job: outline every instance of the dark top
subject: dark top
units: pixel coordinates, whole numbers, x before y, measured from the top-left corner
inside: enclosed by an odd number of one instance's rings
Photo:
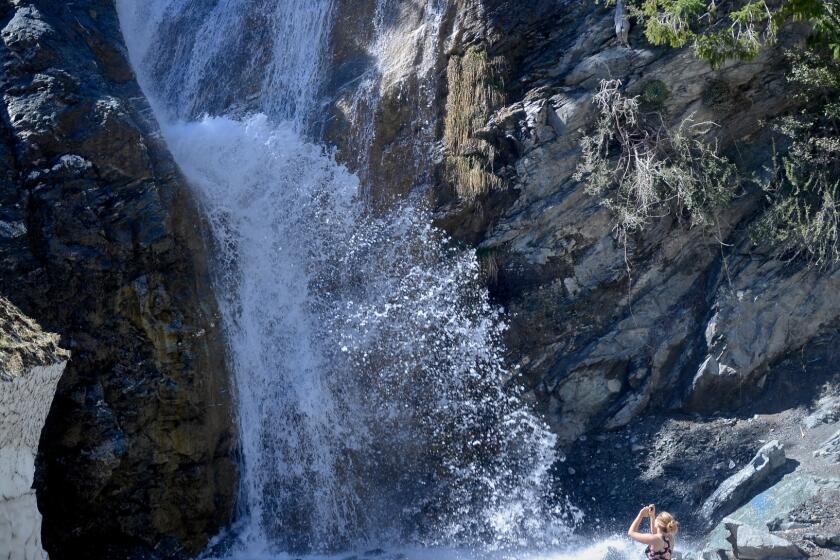
[[[659,551],[654,551],[649,544],[645,550],[645,553],[648,560],[671,560],[671,548],[670,539],[664,536],[662,536],[665,545],[663,549]]]

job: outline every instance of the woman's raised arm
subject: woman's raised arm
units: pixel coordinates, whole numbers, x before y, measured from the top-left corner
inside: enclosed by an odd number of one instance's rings
[[[632,539],[643,544],[650,545],[656,545],[660,543],[661,537],[654,533],[643,533],[639,532],[639,527],[642,521],[646,517],[650,517],[651,513],[650,506],[646,506],[640,510],[638,514],[628,530],[628,536]]]

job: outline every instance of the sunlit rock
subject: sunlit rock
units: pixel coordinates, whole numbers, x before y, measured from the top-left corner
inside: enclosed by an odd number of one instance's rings
[[[783,447],[778,441],[773,440],[762,447],[748,465],[722,483],[714,493],[706,500],[701,508],[700,515],[707,523],[711,523],[717,516],[729,513],[739,506],[755,492],[758,486],[785,464],[786,459]]]
[[[0,557],[10,560],[34,560],[47,558],[41,544],[41,515],[38,511],[35,492],[32,488],[36,456],[40,436],[57,384],[70,354],[58,347],[58,336],[42,332],[35,322],[25,316],[6,300],[0,297]]]

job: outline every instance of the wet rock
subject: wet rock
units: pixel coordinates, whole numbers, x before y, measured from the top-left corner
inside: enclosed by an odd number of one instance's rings
[[[603,560],[625,560],[626,556],[623,551],[615,547],[608,547],[606,551],[603,556]]]
[[[224,352],[205,266],[201,222],[191,196],[163,142],[149,107],[130,71],[113,3],[94,0],[68,3],[43,1],[3,3],[0,9],[0,54],[5,69],[0,86],[5,117],[0,122],[0,283],[7,298],[49,330],[59,333],[73,357],[61,379],[44,428],[36,465],[35,484],[44,521],[44,545],[54,559],[127,557],[152,551],[163,557],[197,553],[230,517],[236,480],[233,458],[233,428]]]
[[[731,548],[719,549],[706,548],[701,552],[700,557],[703,560],[733,560],[734,558]]]
[[[35,492],[32,488],[35,469],[35,458],[41,433],[57,384],[70,355],[58,346],[58,336],[43,332],[37,323],[26,317],[4,298],[0,297],[0,557],[10,560],[34,560],[48,558],[41,545],[41,515],[38,510]]]
[[[746,560],[763,560],[767,558],[785,559],[790,558],[800,558],[805,556],[794,544],[763,529],[758,528],[733,522],[729,522],[724,524],[730,533],[728,539],[733,548],[735,558]]]
[[[773,440],[762,447],[748,465],[729,478],[725,480],[703,504],[700,511],[700,516],[710,526],[716,519],[733,511],[753,495],[763,482],[785,464],[786,459],[783,447],[778,441]]]

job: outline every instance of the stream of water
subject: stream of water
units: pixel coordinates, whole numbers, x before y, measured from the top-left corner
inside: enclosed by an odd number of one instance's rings
[[[505,327],[499,310],[489,303],[474,253],[452,247],[444,234],[431,226],[428,214],[410,199],[384,215],[371,215],[360,196],[360,182],[310,132],[320,105],[318,93],[328,67],[326,53],[336,6],[329,0],[117,0],[122,28],[138,78],[153,106],[171,152],[199,200],[209,225],[213,280],[223,320],[235,390],[241,461],[237,521],[207,553],[228,558],[347,557],[346,552],[382,548],[416,558],[470,557],[571,558],[580,554],[511,552],[562,549],[581,513],[562,498],[550,476],[556,457],[554,436],[530,409],[512,380],[516,372],[506,367],[501,340]],[[364,95],[377,96],[375,84],[413,72],[429,72],[445,2],[428,0],[421,26],[405,30],[378,21],[370,48],[378,63],[366,72]],[[627,545],[608,540],[581,554],[598,558]],[[392,13],[396,0],[378,0],[374,14]]]

